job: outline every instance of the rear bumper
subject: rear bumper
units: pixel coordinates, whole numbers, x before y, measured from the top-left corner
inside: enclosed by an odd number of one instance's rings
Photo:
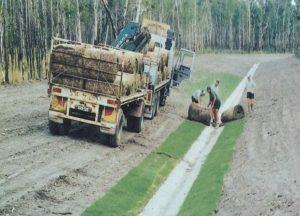
[[[63,113],[51,110],[49,110],[49,120],[53,121],[57,123],[61,123],[62,124],[64,119],[67,119],[84,123],[89,124],[95,125],[100,127],[100,131],[106,134],[115,134],[116,130],[116,125],[115,123],[101,122],[94,121],[83,119],[81,118],[68,115],[67,115]]]

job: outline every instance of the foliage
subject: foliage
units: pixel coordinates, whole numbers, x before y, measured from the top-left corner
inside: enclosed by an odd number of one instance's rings
[[[235,144],[243,130],[244,120],[239,120],[234,122],[226,124],[225,128],[212,150],[209,154],[201,170],[199,175],[193,185],[180,211],[179,215],[204,215],[202,216],[210,215],[214,215],[219,199],[222,188],[223,182],[223,178],[228,169],[229,169]]]
[[[51,47],[51,38],[55,36],[95,44],[104,43],[106,39],[109,45],[113,39],[113,28],[118,34],[126,22],[135,19],[139,2],[141,2],[140,20],[147,18],[167,23],[175,30],[176,42],[178,48],[182,47],[198,51],[210,49],[218,49],[253,51],[267,50],[279,52],[290,52],[299,46],[300,31],[299,26],[299,0],[294,1],[288,0],[166,0],[125,0],[121,1],[113,0],[32,0],[2,0],[0,4],[0,65],[1,71],[0,82],[12,83],[37,78],[41,79],[47,77],[47,67],[49,51]],[[296,1],[296,5],[291,3]]]

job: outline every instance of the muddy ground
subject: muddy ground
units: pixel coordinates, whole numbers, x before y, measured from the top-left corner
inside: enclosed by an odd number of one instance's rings
[[[230,171],[225,177],[222,197],[217,210],[219,215],[285,215],[300,215],[300,111],[300,95],[299,91],[300,85],[300,61],[293,58],[284,58],[262,63],[259,67],[256,73],[255,78],[257,86],[256,104],[254,113],[248,114],[246,120],[245,129],[236,146]]]
[[[158,117],[151,121],[146,121],[144,130],[140,135],[124,131],[122,146],[115,149],[106,146],[97,128],[76,123],[68,136],[53,136],[49,134],[47,115],[49,100],[46,93],[47,89],[46,81],[29,83],[13,86],[0,87],[0,215],[78,215],[97,198],[101,196],[133,167],[141,161],[173,131],[185,117],[188,104],[178,106],[178,102],[181,98],[182,94],[179,89],[174,89],[165,107],[161,109]],[[227,72],[243,75],[257,62],[265,62],[257,76],[259,89],[265,83],[268,76],[272,78],[273,87],[280,83],[273,74],[277,70],[278,76],[296,88],[297,77],[291,81],[278,70],[283,65],[294,65],[290,72],[299,78],[299,71],[295,71],[295,67],[300,65],[290,56],[286,55],[201,55],[197,59],[195,68],[203,68],[209,70]],[[247,120],[246,129],[253,120],[251,127],[255,124],[254,118],[261,123],[258,127],[268,127],[270,118],[258,116],[259,110],[272,103],[270,95],[275,101],[274,109],[278,110],[275,115],[279,124],[282,112],[287,125],[286,129],[282,133],[289,140],[295,140],[294,134],[299,131],[299,120],[289,113],[290,109],[296,109],[297,107],[289,88],[277,89],[277,95],[269,88],[265,87],[265,91],[261,91],[257,110],[252,119]],[[282,159],[289,159],[291,167],[284,169],[288,178],[289,169],[295,169],[300,161],[296,158],[299,148],[291,152],[290,147],[296,147],[297,142],[290,146],[286,144],[282,146],[280,141],[277,146],[273,147],[266,145],[267,149],[258,151],[266,154],[270,151],[279,155],[278,168]],[[272,136],[268,134],[262,137],[270,137],[276,141],[281,131],[280,127],[274,130],[268,129]],[[298,185],[289,189],[299,189],[299,172],[292,173]],[[253,148],[253,160],[259,162],[262,155],[255,153],[256,148]],[[272,156],[268,162],[269,166],[274,163]],[[226,202],[220,202],[223,207],[225,213]],[[269,172],[269,181],[273,176]],[[281,94],[289,96],[283,98]],[[244,134],[242,139],[247,140]],[[267,116],[272,115],[266,111]],[[257,128],[257,133],[262,131]],[[280,179],[284,179],[281,175]]]

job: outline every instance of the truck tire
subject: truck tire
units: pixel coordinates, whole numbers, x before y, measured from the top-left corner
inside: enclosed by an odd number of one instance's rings
[[[128,130],[133,132],[140,133],[142,130],[144,121],[144,117],[143,115],[140,117],[129,116],[127,120],[127,128]]]
[[[157,93],[155,99],[154,103],[151,108],[151,115],[150,120],[154,120],[152,119],[157,115],[159,103],[159,96],[158,98]]]
[[[108,135],[108,142],[110,146],[114,148],[118,147],[121,143],[121,139],[123,130],[124,122],[123,112],[122,111],[121,118],[120,116],[119,121],[116,129],[116,133],[113,135]]]
[[[166,100],[168,94],[168,90],[169,89],[165,88],[161,90],[160,95],[159,104],[161,107],[165,106]]]
[[[144,115],[140,116],[142,117],[135,117],[135,123],[134,132],[139,133],[141,132],[143,127],[144,121]]]
[[[122,123],[118,124],[116,131],[117,132],[113,135],[108,135],[108,141],[110,146],[114,148],[118,147],[121,143],[121,139],[123,130],[123,123],[121,122]]]
[[[166,98],[164,96],[160,101],[159,105],[162,107],[165,106],[166,100]]]
[[[132,116],[128,116],[127,119],[127,126],[126,127],[128,131],[133,131],[134,123],[134,117]]]
[[[70,132],[69,131],[71,125],[71,121],[66,119],[64,119],[63,124],[57,123],[50,120],[49,121],[49,129],[51,134],[56,135],[66,135]]]
[[[160,93],[158,92],[156,101],[155,106],[155,111],[154,116],[157,116],[159,111],[160,101]]]
[[[50,120],[49,121],[48,123],[50,132],[52,135],[58,135],[60,134],[60,130],[61,124],[54,122]]]

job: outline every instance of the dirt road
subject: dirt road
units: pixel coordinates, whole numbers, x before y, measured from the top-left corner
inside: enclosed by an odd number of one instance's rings
[[[0,90],[1,111],[0,124],[0,210],[0,215],[10,213],[14,215],[43,215],[65,213],[79,214],[99,196],[100,196],[132,167],[138,163],[155,147],[160,144],[167,135],[176,128],[182,119],[170,111],[170,105],[160,110],[159,117],[151,121],[146,121],[145,130],[140,134],[125,132],[122,147],[115,149],[106,146],[96,127],[81,125],[73,126],[69,136],[53,136],[48,132],[47,119],[48,99],[46,95],[47,83],[44,81],[21,85],[15,87],[11,86]]]
[[[224,188],[218,210],[218,215],[300,215],[300,115],[300,95],[299,90],[300,84],[300,61],[292,58],[278,59],[263,63],[260,65],[255,77],[257,88],[257,92],[255,112],[247,116],[244,132],[238,142],[235,151],[230,172],[226,175]]]
[[[0,202],[0,215],[52,215],[67,214],[78,215],[98,197],[102,195],[133,167],[146,157],[146,155],[162,142],[180,123],[186,115],[187,106],[178,106],[178,99],[181,95],[180,89],[174,89],[165,107],[161,109],[158,117],[152,121],[146,121],[144,131],[139,134],[125,132],[122,147],[114,149],[106,146],[98,132],[97,128],[83,125],[73,126],[69,136],[53,136],[48,132],[47,115],[49,100],[46,95],[47,86],[45,81],[28,83],[16,86],[0,87]],[[247,56],[235,55],[231,56],[221,55],[201,55],[197,62],[197,67],[218,71],[232,72],[243,75],[247,72],[254,62],[266,62],[274,60],[288,61],[291,57],[279,55],[255,55]]]

